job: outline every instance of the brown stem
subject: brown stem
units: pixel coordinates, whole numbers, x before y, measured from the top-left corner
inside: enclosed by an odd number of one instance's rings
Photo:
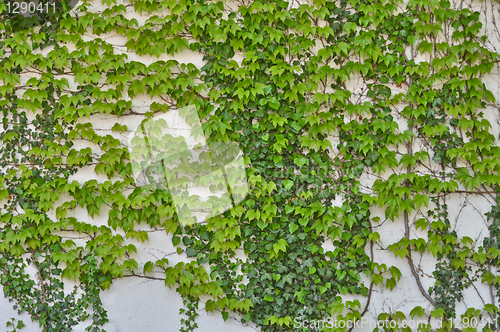
[[[43,282],[43,278],[40,270],[36,261],[35,256],[34,258],[35,251],[31,251],[31,256],[33,264],[37,270],[39,279],[40,280],[40,284],[42,291],[42,299],[41,304],[45,303],[46,297],[46,290],[45,285]]]
[[[372,281],[370,284],[369,292],[368,293],[367,298],[367,302],[363,311],[361,312],[360,317],[361,318],[365,315],[368,310],[371,300],[372,293],[373,289],[374,282]],[[374,245],[373,241],[370,241],[370,258],[373,263],[374,258],[373,245]],[[370,226],[369,227],[370,233],[374,233],[373,232],[371,221],[369,222]],[[355,325],[354,324],[350,327],[349,332],[353,332],[352,331]]]
[[[409,244],[407,247],[408,254],[407,255],[408,262],[413,276],[422,295],[435,307],[435,302],[429,294],[425,290],[422,285],[418,274],[416,270],[413,262],[411,253],[412,253],[411,245]],[[405,236],[408,240],[410,239],[409,216],[408,212],[406,209],[404,212],[404,216]],[[407,150],[409,155],[412,155],[412,139],[408,144]],[[407,171],[409,174],[412,168],[408,164]],[[409,187],[410,185],[407,180],[405,186]],[[405,199],[408,197],[405,193]]]
[[[35,253],[34,249],[31,253],[31,256],[34,267],[36,268],[40,283],[40,285],[42,292],[42,298],[41,303],[44,304],[46,300],[46,287],[43,281],[44,280],[42,276],[41,271],[38,266],[37,262],[34,255]],[[46,324],[43,324],[43,329],[46,330]]]

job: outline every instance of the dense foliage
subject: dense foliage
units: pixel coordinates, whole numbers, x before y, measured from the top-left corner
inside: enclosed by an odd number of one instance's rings
[[[367,314],[374,289],[393,290],[402,276],[400,266],[408,265],[420,296],[428,300],[429,307],[416,307],[410,312],[387,312],[378,318],[440,317],[454,325],[457,317],[492,317],[485,330],[497,330],[499,230],[500,211],[497,203],[488,214],[490,235],[482,243],[456,233],[449,219],[449,200],[460,195],[493,195],[498,194],[500,151],[483,112],[495,99],[480,78],[492,70],[499,56],[486,47],[478,13],[445,0],[407,0],[274,1],[138,0],[122,2],[102,0],[103,9],[96,13],[90,3],[83,0],[72,14],[63,12],[49,24],[22,30],[14,24],[2,1],[0,27],[0,107],[3,112],[0,155],[3,208],[0,226],[0,272],[5,295],[14,301],[20,312],[25,311],[46,331],[71,331],[71,327],[91,317],[89,331],[100,331],[108,318],[98,296],[114,279],[130,275],[146,277],[161,269],[166,286],[176,289],[185,301],[183,331],[195,330],[200,295],[210,295],[204,309],[221,311],[226,320],[230,311],[240,313],[242,322],[253,322],[264,331],[300,330],[293,320],[310,321],[334,317],[339,321],[355,321]],[[180,225],[169,189],[136,186],[127,147],[117,137],[128,130],[121,120],[134,115],[149,117],[194,104],[210,142],[237,142],[245,156],[251,193],[239,204],[202,224]],[[134,257],[138,245],[149,240],[144,226],[171,234],[172,243],[191,260],[172,265],[165,256],[139,267]],[[464,292],[483,282],[495,295],[484,294],[483,306],[456,313],[456,304],[463,300]],[[424,289],[415,260],[417,256],[436,258],[434,287]],[[123,37],[128,54],[157,57],[150,65],[133,60],[99,36],[110,34]],[[404,236],[394,243],[384,243],[377,229],[392,222],[403,226]],[[204,67],[164,59],[164,55],[181,57],[188,50],[203,54]],[[373,257],[376,245],[394,254],[401,265],[391,267]],[[101,134],[94,116],[103,114],[116,121],[111,134]],[[92,168],[97,178],[81,182],[68,180],[79,171]],[[137,112],[131,99],[153,97],[148,112]],[[96,225],[91,218],[107,214],[107,225]],[[148,15],[144,25],[130,15],[130,11]],[[76,218],[72,210],[85,208],[90,218]],[[63,283],[74,280],[75,292],[64,293]],[[322,326],[324,330],[348,330],[344,328]],[[34,266],[36,276],[26,271]]]

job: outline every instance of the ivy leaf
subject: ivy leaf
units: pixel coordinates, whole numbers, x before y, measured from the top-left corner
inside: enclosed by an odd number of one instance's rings
[[[280,107],[280,102],[274,97],[272,97],[267,103],[270,107],[276,110]]]
[[[279,239],[277,243],[273,244],[273,246],[272,248],[277,257],[277,254],[278,256],[280,251],[286,252],[286,248],[288,245],[288,243],[283,239]]]
[[[289,189],[293,186],[294,182],[291,180],[284,180],[283,183],[286,189],[289,190],[291,190]]]

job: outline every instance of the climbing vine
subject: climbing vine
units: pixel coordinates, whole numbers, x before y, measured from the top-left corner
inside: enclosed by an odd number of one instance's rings
[[[132,277],[162,280],[181,295],[185,305],[180,311],[181,331],[195,331],[199,305],[228,319],[230,312],[263,331],[304,330],[344,331],[370,315],[398,326],[376,327],[385,330],[408,329],[402,321],[421,317],[420,330],[466,329],[472,318],[484,320],[483,331],[498,330],[499,254],[499,149],[490,118],[498,115],[498,105],[482,79],[491,74],[500,58],[485,34],[477,3],[452,3],[446,0],[232,1],[83,0],[61,3],[63,10],[39,16],[38,21],[10,13],[10,1],[0,1],[0,107],[3,114],[0,153],[0,195],[3,205],[0,224],[0,279],[5,295],[19,312],[26,312],[45,331],[70,331],[76,324],[87,323],[87,331],[103,331],[108,318],[99,296],[117,278]],[[236,143],[243,153],[249,194],[229,209],[198,223],[184,223],[177,209],[176,191],[166,185],[139,185],[126,138],[134,129],[133,121],[145,125],[151,118],[193,106],[201,122],[201,132],[210,144]],[[375,293],[397,291],[402,281],[411,283],[420,304],[400,310],[374,310]],[[181,260],[162,257],[144,262],[138,259],[141,247],[153,233],[168,236]],[[476,238],[462,231],[475,222],[460,214],[476,198],[488,199],[489,211],[478,211],[486,233]],[[186,54],[199,54],[203,64],[181,62]],[[478,296],[480,305],[467,303],[470,291]],[[24,326],[13,319],[6,324],[16,330]],[[107,41],[110,34],[123,42],[118,44]],[[75,286],[71,292],[63,290],[65,282]],[[441,319],[440,327],[432,326],[432,319]],[[484,4],[498,11],[498,3]],[[95,221],[105,215],[105,225]],[[154,167],[166,167],[161,159]],[[101,123],[103,116],[114,124]]]

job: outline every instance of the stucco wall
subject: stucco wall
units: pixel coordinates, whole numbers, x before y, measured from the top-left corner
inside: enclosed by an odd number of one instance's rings
[[[179,310],[182,305],[182,300],[176,292],[167,288],[162,281],[133,277],[128,277],[114,282],[109,290],[102,292],[102,299],[110,321],[105,327],[108,332],[164,332],[177,331],[181,328]],[[380,312],[387,311],[391,312],[398,311],[408,312],[417,304],[429,309],[429,305],[419,292],[407,264],[384,249],[387,245],[396,241],[405,235],[403,223],[387,221],[376,230],[382,235],[380,249],[375,251],[375,260],[388,265],[397,265],[404,276],[392,292],[381,288],[373,294],[367,317],[376,317]],[[460,194],[449,195],[450,219],[459,236],[469,236],[479,243],[488,234],[485,213],[489,211],[495,197]],[[136,259],[140,269],[146,261],[168,255],[171,265],[188,258],[184,255],[177,255],[169,237],[163,232],[150,232],[150,241],[145,243],[135,242],[138,252]],[[500,5],[489,0],[483,2],[477,1],[463,4],[481,12],[483,28],[489,39],[489,45],[492,50],[500,51],[500,32],[496,23],[500,21]],[[197,319],[200,331],[253,331],[257,330],[254,326],[241,324],[238,317],[231,315],[225,323],[219,313],[205,313],[203,300],[200,304],[200,315]],[[125,142],[128,137],[111,132],[111,127],[115,122],[131,125],[140,121],[141,116],[118,119],[112,117],[96,116],[91,119],[95,128],[101,129],[100,133],[113,135]],[[433,285],[432,273],[435,263],[428,254],[424,260],[414,256],[414,261],[421,269],[423,285],[426,289]],[[500,131],[500,106],[498,102],[485,108],[485,116],[493,126],[491,132],[498,138]],[[18,317],[7,299],[0,298],[0,331],[4,331],[5,323],[12,317]],[[500,101],[500,67],[496,66],[492,74],[484,77],[484,82]],[[491,298],[483,299],[471,289],[466,295],[466,299],[459,306],[457,312],[463,312],[467,307],[484,305],[482,301],[491,302]],[[102,209],[100,214],[92,220],[85,210],[77,208],[72,212],[74,217],[96,224],[106,224],[106,209]],[[109,34],[98,37],[113,45],[116,53],[126,53],[125,38]],[[199,67],[203,66],[202,55],[187,51],[178,55],[175,59],[182,63],[192,63]],[[143,113],[147,111],[152,100],[144,96],[133,98],[133,109],[137,112]],[[98,178],[91,168],[85,168],[72,178],[83,182],[93,177],[104,182],[105,178]],[[158,59],[128,52],[128,61],[140,61],[149,65]],[[22,330],[30,332],[41,331],[37,323],[31,323],[26,313],[19,316],[27,326]],[[365,173],[362,183],[366,185],[366,192],[369,193],[371,184],[376,178],[373,174]],[[129,7],[129,17],[135,17],[142,25],[148,17],[136,14]],[[489,291],[486,286],[477,284],[481,294],[489,296]],[[360,90],[354,77],[351,82],[353,92]],[[371,213],[383,217],[383,211],[374,208]],[[27,74],[22,76],[21,84],[26,82],[31,76]],[[97,38],[88,32],[85,39]],[[360,331],[373,330],[368,326],[364,326]],[[161,56],[159,60],[169,60],[169,56]],[[85,331],[83,325],[74,331]],[[97,4],[92,10],[102,10]],[[71,76],[65,76],[69,81],[74,83]],[[42,53],[47,54],[51,49],[45,49]],[[85,142],[78,142],[79,146],[85,146]],[[336,204],[343,203],[339,199]]]

